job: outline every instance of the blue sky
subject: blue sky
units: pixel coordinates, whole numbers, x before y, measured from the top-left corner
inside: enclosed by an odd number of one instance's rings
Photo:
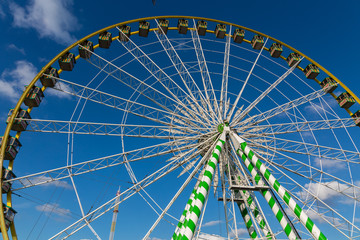
[[[358,55],[360,51],[356,44],[359,38],[360,20],[359,10],[360,5],[358,1],[262,1],[171,1],[157,0],[154,7],[151,0],[131,1],[115,1],[105,0],[94,3],[82,0],[42,0],[20,1],[0,0],[0,56],[0,119],[4,124],[0,125],[0,132],[4,132],[7,113],[16,103],[25,86],[44,65],[67,46],[78,39],[109,25],[133,19],[150,16],[173,15],[198,16],[222,20],[245,26],[272,36],[294,47],[322,65],[349,87],[356,95],[360,96],[360,84],[358,80]],[[22,196],[32,201],[14,200],[18,205],[14,206],[20,213],[15,217],[19,223],[17,227],[21,239],[45,239],[58,231],[57,225],[65,227],[81,215],[79,209],[69,214],[77,203],[69,181],[63,181],[37,190],[25,191]],[[67,135],[36,134],[32,135],[23,134],[22,141],[26,147],[21,153],[21,163],[15,163],[15,169],[19,169],[19,176],[42,170],[64,166],[62,161],[66,156],[66,147]],[[84,210],[88,211],[93,206],[113,197],[119,185],[126,185],[131,180],[122,177],[126,172],[123,166],[110,171],[80,178],[76,184],[80,186],[79,193],[83,198]],[[154,212],[148,207],[137,207],[144,201],[137,196],[130,204],[129,208],[120,209],[119,218],[123,219],[119,228],[132,229],[133,236],[122,235],[123,239],[137,239],[143,236],[143,230],[137,235],[137,229],[144,225],[148,226],[155,217]],[[87,143],[77,145],[76,157],[92,156],[88,159],[104,156],[103,152],[116,153],[113,148],[121,143],[118,139],[102,137],[89,137],[80,136],[75,138],[80,143]],[[63,106],[69,103],[73,108],[76,103],[74,99],[66,95],[50,92],[45,94],[50,98],[39,110],[36,117],[69,120],[72,112]],[[106,240],[110,228],[111,214],[108,214],[93,226],[102,238]],[[165,229],[169,226],[164,223],[151,239],[168,239]],[[161,196],[166,204],[172,196],[161,195],[163,182],[151,189]],[[147,176],[149,168],[157,167],[145,162],[139,169],[139,175]],[[95,239],[88,229],[72,239]],[[102,118],[96,114],[97,106],[93,105],[93,112],[87,112],[84,116],[95,120]],[[189,194],[182,195],[178,210],[181,212]],[[220,227],[207,232],[224,236],[225,230]],[[48,201],[58,210],[53,214],[43,203]],[[108,122],[116,122],[116,111],[108,110],[107,115],[114,117]],[[215,220],[210,216],[203,220],[211,227]],[[219,203],[209,203],[218,216]],[[37,221],[40,227],[32,228],[33,224],[25,224],[31,221]],[[180,187],[181,182],[174,181],[174,186]],[[127,224],[126,218],[137,225]],[[78,78],[83,77],[82,73],[76,73]],[[130,144],[137,144],[135,140],[130,140]],[[71,75],[64,73],[65,80]],[[56,222],[56,224],[49,224],[45,221]],[[58,103],[56,109],[51,103]],[[176,217],[179,211],[172,211]],[[58,204],[54,199],[62,199]],[[104,86],[110,89],[114,86]]]

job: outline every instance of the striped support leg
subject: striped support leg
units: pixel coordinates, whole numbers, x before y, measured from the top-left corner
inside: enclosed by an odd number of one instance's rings
[[[189,212],[189,210],[194,200],[196,192],[196,188],[195,187],[191,194],[189,199],[182,214],[179,222],[172,237],[172,240],[176,240],[178,237],[180,230],[182,227],[186,217]]]
[[[264,234],[264,236],[268,239],[273,239],[273,235],[265,221],[265,220],[262,214],[257,207],[255,202],[249,192],[245,190],[241,191],[239,191],[235,190],[234,192],[240,194],[242,199],[247,202],[248,205],[250,210],[253,214],[256,220]],[[230,170],[231,172],[230,176],[232,183],[236,185],[238,184],[242,184],[242,178],[240,173],[238,169],[235,168],[234,164],[233,162],[230,166]],[[240,209],[240,205],[238,203],[239,207]]]
[[[249,192],[244,190],[241,193],[242,198],[248,203],[249,207],[253,214],[255,218],[258,223],[264,234],[267,239],[273,239],[271,231],[268,228],[263,217],[262,216],[254,201]]]
[[[181,231],[182,233],[185,229],[185,223],[188,221],[190,213],[190,209],[192,209],[194,205],[194,201],[196,194],[197,196],[198,187],[203,176],[205,171],[205,167],[201,172],[199,176],[199,180],[197,181],[195,186],[185,207],[185,209],[181,217],[179,222],[173,235],[172,240],[176,240],[181,239],[180,234]]]
[[[218,164],[219,157],[225,142],[225,131],[221,136],[217,143],[213,152],[205,168],[205,171],[196,192],[196,195],[193,202],[195,204],[189,210],[189,217],[185,221],[183,225],[183,229],[178,236],[178,239],[185,240],[190,240],[194,234],[197,224],[199,218],[206,198],[207,198],[209,190],[217,164]]]
[[[325,236],[313,222],[301,208],[290,195],[288,191],[284,188],[257,157],[252,150],[248,147],[246,142],[235,133],[231,132],[230,135],[233,142],[240,152],[242,152],[242,158],[253,176],[254,171],[255,174],[255,181],[262,181],[261,177],[257,173],[256,168],[268,182],[271,186],[279,195],[298,218],[303,225],[305,226],[315,239],[325,240],[327,239]],[[263,194],[270,205],[271,196],[270,192],[264,190]],[[280,216],[276,215],[278,220],[284,218],[282,212]]]
[[[243,201],[238,203],[237,203],[240,210],[241,214],[243,218],[247,229],[250,237],[252,238],[250,239],[258,239],[258,237],[254,227],[251,219],[249,215],[248,211],[246,207],[246,205]]]

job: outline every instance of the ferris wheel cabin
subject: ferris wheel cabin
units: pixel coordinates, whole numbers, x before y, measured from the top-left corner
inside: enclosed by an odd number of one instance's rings
[[[309,66],[308,64],[304,70],[304,73],[307,78],[310,79],[314,79],[318,76],[320,72],[317,66],[313,64],[309,64]]]
[[[140,22],[139,23],[139,36],[144,37],[148,37],[148,35],[150,27],[150,23],[146,21],[142,21]]]
[[[13,182],[4,182],[10,180],[17,177],[16,176],[11,170],[10,170],[4,167],[2,167],[2,193],[8,193],[11,187],[12,183]]]
[[[123,42],[125,42],[129,41],[129,40],[131,33],[131,27],[127,25],[123,25],[119,27],[120,31],[119,32],[119,40]]]
[[[208,22],[201,20],[197,22],[197,31],[199,36],[205,36],[207,28],[207,23]]]
[[[27,120],[27,119],[31,119],[30,115],[26,110],[20,109],[19,108],[19,112],[18,112],[11,128],[11,130],[16,131],[22,131],[26,130],[26,129],[29,124]],[[14,110],[15,109],[11,109],[8,114],[8,117],[6,122],[7,124],[10,122],[10,118]]]
[[[300,60],[300,55],[298,53],[292,52],[294,53],[290,53],[286,60],[288,64],[289,67],[291,67],[298,63]]]
[[[270,55],[275,58],[279,58],[283,51],[282,45],[279,43],[273,43],[269,49]]]
[[[245,31],[242,29],[238,28],[236,29],[235,29],[232,38],[233,36],[233,41],[236,43],[242,43],[243,40],[245,35]]]
[[[351,117],[353,118],[356,126],[360,126],[360,110],[356,111],[354,114],[353,113]]]
[[[217,38],[223,39],[225,37],[226,31],[226,25],[222,24],[217,24],[215,30],[215,34]]]
[[[169,20],[165,19],[159,19],[159,28],[158,33],[161,34],[167,34],[168,29],[169,25]]]
[[[251,41],[251,45],[253,49],[259,50],[263,47],[264,43],[264,37],[260,35],[254,35],[254,36]]]
[[[348,92],[344,92],[340,94],[336,99],[341,108],[343,108],[347,109],[351,107],[355,102],[355,100]]]
[[[89,59],[91,57],[93,50],[94,52],[93,46],[93,42],[86,40],[82,42],[78,48],[79,53],[80,57],[84,58],[85,59]]]
[[[180,19],[178,20],[178,24],[177,26],[179,34],[186,34],[188,29],[188,20],[186,19]]]
[[[108,49],[110,46],[112,42],[112,34],[109,32],[106,31],[101,33],[100,32],[98,40],[99,46],[100,48],[104,48]]]
[[[57,81],[56,77],[57,78],[59,78],[58,70],[56,68],[50,67],[49,68],[45,70],[44,74],[40,77],[40,80],[43,86],[48,87],[54,87]]]
[[[29,92],[24,100],[24,104],[29,107],[37,107],[39,106],[41,102],[44,97],[44,94],[41,88],[36,86],[33,86]]]
[[[7,146],[5,152],[4,160],[14,160],[22,145],[21,144],[17,138],[9,136],[7,143]],[[1,146],[3,138],[3,136],[1,136],[0,139],[0,146]]]
[[[75,57],[76,56],[72,53],[68,52],[61,56],[58,61],[60,68],[64,71],[72,71],[76,62]]]
[[[11,224],[14,220],[15,214],[17,213],[12,207],[8,206],[3,203],[3,209],[5,221],[6,230],[7,228],[8,230]]]
[[[323,89],[326,93],[332,93],[337,87],[337,82],[333,79],[330,77],[326,77],[320,84]]]

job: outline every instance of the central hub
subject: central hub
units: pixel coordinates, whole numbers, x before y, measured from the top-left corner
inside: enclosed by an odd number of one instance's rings
[[[224,122],[218,125],[217,129],[219,133],[223,133],[224,130],[228,131],[229,129],[229,122],[225,120],[224,121]]]

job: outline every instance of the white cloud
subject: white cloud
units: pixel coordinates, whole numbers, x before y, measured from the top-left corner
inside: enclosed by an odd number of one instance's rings
[[[42,176],[38,176],[40,177],[34,177],[30,179],[31,183],[31,185],[34,184],[41,183],[49,181],[50,182],[42,184],[39,186],[49,187],[53,186],[68,189],[72,189],[72,187],[68,182],[59,180],[57,181],[52,181],[50,177]]]
[[[20,60],[15,63],[15,69],[5,69],[3,73],[0,76],[0,97],[5,97],[9,100],[13,102],[17,101],[24,90],[26,85],[27,85],[31,82],[38,72],[35,66],[31,63],[25,60]],[[56,96],[57,97],[70,99],[71,95],[54,89],[48,88],[46,95]],[[58,82],[57,86],[65,91],[71,92],[70,87],[62,83]]]
[[[309,184],[309,183],[305,184],[304,188],[306,188],[312,195],[316,196],[323,201],[328,202],[341,202],[347,204],[353,204],[355,200],[351,200],[350,198],[344,196],[343,194],[346,194],[352,196],[355,194],[358,196],[360,195],[360,189],[351,187],[345,184],[341,183],[337,181],[330,181],[332,182],[313,183]],[[303,191],[296,193],[301,197],[299,198],[305,199],[308,193],[304,190]],[[359,183],[355,183],[356,186]]]
[[[26,55],[25,50],[22,48],[17,47],[16,45],[12,43],[13,44],[9,44],[7,48],[11,50],[17,51],[18,52],[24,55]]]
[[[328,168],[330,170],[338,171],[344,169],[345,169],[346,166],[344,162],[339,161],[330,159],[324,159],[317,157],[313,160],[315,161],[315,165],[318,167]]]
[[[68,93],[73,93],[73,92],[70,86],[62,82],[60,82],[58,81],[55,86],[54,88],[48,88],[47,90],[47,94],[58,97],[63,98],[70,99],[71,97],[72,96]]]
[[[205,240],[225,240],[227,239],[218,235],[209,234],[203,233],[200,234],[198,239]]]
[[[4,19],[6,15],[0,2],[0,18],[3,19]]]
[[[216,220],[214,221],[210,221],[202,225],[202,227],[205,227],[217,225],[221,223],[221,221],[220,220]]]
[[[10,101],[14,101],[18,99],[21,93],[23,92],[25,85],[28,85],[35,76],[37,74],[37,70],[35,66],[31,63],[24,60],[15,62],[15,68],[10,70],[6,68],[2,74],[1,73],[0,80],[0,96],[7,97]]]
[[[75,41],[75,37],[69,33],[80,28],[77,18],[68,10],[73,5],[73,0],[31,0],[29,4],[24,7],[20,6],[13,2],[10,2],[9,7],[14,19],[13,25],[22,28],[34,28],[42,38],[47,37],[52,39],[61,44],[69,44]]]
[[[71,211],[68,209],[62,208],[56,203],[52,203],[47,204],[39,205],[35,207],[37,211],[45,213],[47,216],[51,216],[51,215],[55,217],[54,219],[58,221],[63,221],[67,220],[70,216]]]

